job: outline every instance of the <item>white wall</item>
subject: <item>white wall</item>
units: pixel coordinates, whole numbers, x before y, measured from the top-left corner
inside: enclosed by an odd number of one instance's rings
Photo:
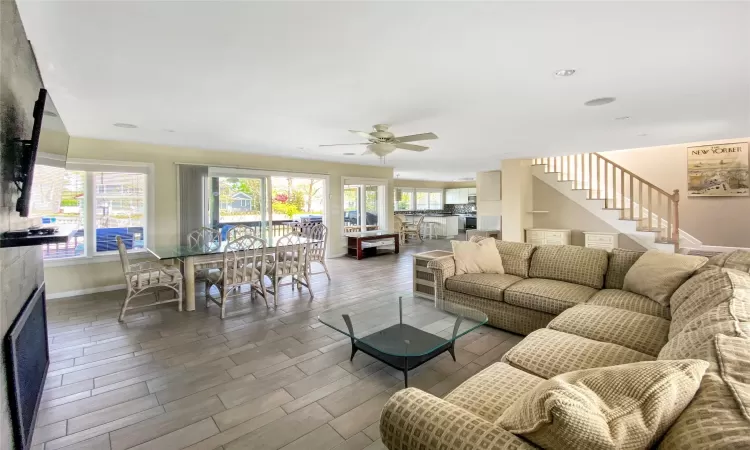
[[[499,229],[501,217],[503,212],[502,207],[502,173],[498,170],[494,171],[478,172],[476,177],[477,197],[477,227],[480,229]]]

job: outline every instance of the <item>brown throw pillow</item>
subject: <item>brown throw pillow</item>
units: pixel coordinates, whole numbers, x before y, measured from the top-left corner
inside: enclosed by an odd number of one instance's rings
[[[669,306],[669,300],[671,296],[677,289],[682,284],[698,269],[706,263],[707,258],[699,256],[694,256],[664,253],[657,250],[650,250],[645,253],[634,263],[625,276],[623,290],[636,293],[647,297],[665,306]]]
[[[490,273],[505,274],[504,270],[502,260],[496,245],[494,238],[487,238],[477,242],[451,241],[453,250],[456,269],[456,275],[467,273]]]
[[[577,371],[559,375],[541,383],[521,397],[502,414],[496,423],[512,433],[521,435],[535,444],[546,449],[573,449],[602,450],[647,449],[656,443],[678,417],[696,393],[709,363],[701,360],[665,360],[643,362]]]

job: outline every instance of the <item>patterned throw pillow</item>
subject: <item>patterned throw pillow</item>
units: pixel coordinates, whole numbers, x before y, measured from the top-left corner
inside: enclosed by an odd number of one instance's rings
[[[638,259],[627,272],[623,285],[623,290],[636,293],[647,297],[665,306],[669,306],[669,300],[672,294],[697,270],[706,263],[707,257],[663,253],[657,250],[649,250]]]
[[[503,262],[496,246],[495,238],[488,238],[477,242],[451,241],[454,257],[456,269],[456,275],[468,273],[489,273],[504,274]]]
[[[656,443],[678,417],[696,393],[709,363],[701,360],[678,360],[674,361],[650,361],[576,371],[559,375],[541,383],[520,398],[500,416],[496,423],[510,432],[521,435],[535,444],[546,449],[577,449],[598,450],[647,449]]]

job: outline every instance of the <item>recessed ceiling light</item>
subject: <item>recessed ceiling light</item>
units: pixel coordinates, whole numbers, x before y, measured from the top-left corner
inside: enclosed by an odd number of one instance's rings
[[[45,111],[44,110],[43,115],[51,117],[58,117],[58,114],[54,113],[56,112],[49,111]]]
[[[646,133],[641,133],[636,136],[643,137],[649,135]]]
[[[558,77],[566,77],[571,76],[576,73],[576,69],[563,69],[555,71],[555,76]]]
[[[615,120],[629,120],[630,118],[630,116],[623,116],[619,117],[616,117]]]
[[[353,156],[357,154],[352,152],[351,152],[347,152],[342,154],[345,156]]]
[[[133,124],[125,123],[114,123],[113,126],[123,128],[137,128],[137,126]]]
[[[163,129],[164,132],[173,133],[176,131],[172,129]]]
[[[585,106],[599,106],[608,104],[613,102],[617,99],[614,97],[601,97],[603,98],[598,98],[590,100],[584,103]]]

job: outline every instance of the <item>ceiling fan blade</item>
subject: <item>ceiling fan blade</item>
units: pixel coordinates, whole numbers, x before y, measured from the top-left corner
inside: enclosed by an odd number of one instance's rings
[[[424,151],[428,149],[429,149],[429,147],[411,144],[397,143],[393,145],[395,145],[396,149],[397,148],[414,151]]]
[[[353,130],[349,130],[350,132],[358,135],[362,137],[367,139],[371,138],[370,133],[362,131]]]
[[[438,139],[438,136],[433,133],[421,133],[423,134],[418,134],[406,136],[399,137],[393,138],[397,141],[402,142],[409,142],[427,140]]]
[[[362,145],[368,145],[371,143],[367,142],[365,143],[351,143],[345,144],[323,144],[319,145],[319,147],[338,146],[343,146]]]
[[[361,155],[368,155],[373,153],[369,148],[368,149],[364,151]]]

